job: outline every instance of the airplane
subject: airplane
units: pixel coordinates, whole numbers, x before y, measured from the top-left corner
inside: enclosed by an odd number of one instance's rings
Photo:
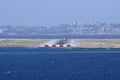
[[[57,41],[56,40],[56,44],[64,44],[68,43],[68,39],[64,38],[65,39],[61,39]]]

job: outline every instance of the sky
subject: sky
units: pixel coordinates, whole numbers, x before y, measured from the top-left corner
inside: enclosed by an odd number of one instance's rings
[[[62,24],[70,24],[74,22],[75,21],[79,22],[86,23],[92,20],[96,20],[100,22],[115,23],[119,23],[120,21],[120,0],[0,0],[0,25],[11,25],[32,26],[42,26],[40,25],[46,26]]]

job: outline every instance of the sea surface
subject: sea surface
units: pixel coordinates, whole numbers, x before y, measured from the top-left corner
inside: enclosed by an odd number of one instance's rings
[[[29,34],[23,35],[8,35],[0,34],[0,38],[19,38],[17,39],[25,38],[29,39],[27,38],[32,39],[36,38],[49,39],[57,39],[55,38],[59,39],[63,38],[74,39],[120,39],[120,35],[119,34],[117,35],[110,35],[112,34],[108,35],[38,35],[40,34],[36,35],[27,35]]]
[[[0,48],[0,80],[120,80],[120,49],[76,49],[78,48],[74,49],[68,48],[70,49],[50,48],[40,48],[36,49],[18,48]]]

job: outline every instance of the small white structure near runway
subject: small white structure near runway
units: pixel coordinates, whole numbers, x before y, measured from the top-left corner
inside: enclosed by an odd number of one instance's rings
[[[44,47],[48,48],[46,47],[57,48],[71,48],[73,46],[70,44],[58,44],[60,45],[56,44],[51,45],[45,44]]]
[[[54,48],[70,48],[74,46],[73,43],[74,45],[74,40],[62,39],[55,39],[53,40],[52,40],[45,44],[44,47],[49,48],[47,47]]]

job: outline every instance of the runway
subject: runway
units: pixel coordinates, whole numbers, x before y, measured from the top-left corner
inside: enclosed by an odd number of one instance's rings
[[[0,47],[2,48],[6,47],[6,48],[10,47],[11,48],[45,48],[43,47],[47,48],[45,47],[56,48],[120,48],[120,39],[0,39]]]

